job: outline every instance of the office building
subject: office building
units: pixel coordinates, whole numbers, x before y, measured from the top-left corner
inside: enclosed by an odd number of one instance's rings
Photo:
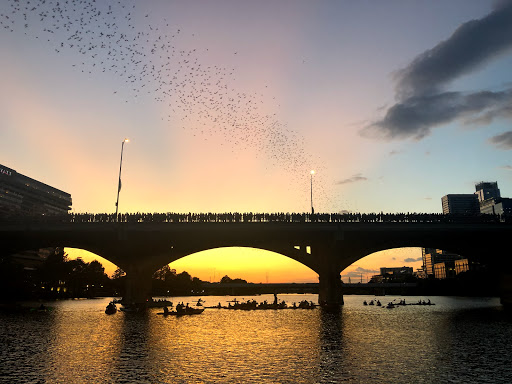
[[[501,197],[497,182],[480,182],[475,185],[476,194],[478,198],[480,204],[485,201],[490,199],[499,200]]]
[[[71,195],[41,182],[19,173],[12,169],[0,164],[0,211],[2,215],[35,215],[66,214],[71,208],[72,202]]]
[[[380,267],[380,275],[373,276],[370,282],[395,282],[404,281],[413,276],[413,267],[408,267],[402,266],[404,267]]]
[[[452,214],[473,215],[477,215],[480,213],[480,209],[478,197],[476,194],[449,194],[442,197],[442,204],[443,214]]]
[[[475,185],[476,192],[475,193],[478,197],[479,202],[480,206],[480,213],[487,214],[503,215],[504,214],[512,214],[512,199],[508,198],[502,198],[497,182],[481,182]]]
[[[455,262],[453,261],[444,261],[446,262],[435,263],[434,266],[434,277],[437,279],[442,279],[453,278],[455,275]]]
[[[402,267],[381,267],[380,270],[380,275],[383,276],[387,274],[388,275],[395,275],[393,276],[402,275],[400,276],[407,275],[413,275],[413,268],[404,266]]]
[[[486,214],[494,214],[498,215],[507,214],[509,215],[512,214],[512,198],[500,198],[499,200],[491,199],[485,201],[481,203],[481,213]]]
[[[453,263],[457,260],[462,259],[462,256],[456,254],[433,248],[422,248],[423,268],[427,276],[436,276],[435,267],[436,264],[447,263]],[[438,269],[444,268],[445,270],[444,275],[446,275],[446,266],[440,267],[439,265]]]
[[[466,259],[455,260],[455,272],[458,276],[459,273],[466,272],[470,270],[469,265],[469,261],[470,260]]]

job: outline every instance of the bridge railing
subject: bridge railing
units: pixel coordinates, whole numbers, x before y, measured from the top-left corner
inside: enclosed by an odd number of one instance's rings
[[[26,223],[35,222],[68,223],[201,223],[445,223],[512,223],[512,215],[505,214],[501,215],[484,214],[474,215],[461,215],[433,213],[301,213],[254,213],[250,212],[242,213],[233,212],[225,213],[142,213],[138,212],[118,214],[117,221],[114,213],[72,213],[60,215],[52,214],[28,215],[0,214],[0,223],[11,223],[22,222]]]

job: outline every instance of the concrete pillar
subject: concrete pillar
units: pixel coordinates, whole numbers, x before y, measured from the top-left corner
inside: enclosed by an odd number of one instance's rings
[[[132,265],[127,268],[126,275],[126,290],[125,295],[123,298],[123,303],[130,304],[134,303],[139,305],[144,304],[151,298],[152,277],[153,271],[149,270],[145,270]]]
[[[319,296],[318,300],[320,306],[334,309],[344,304],[341,281],[340,272],[336,269],[330,270],[325,270],[319,274]]]
[[[502,272],[500,275],[500,300],[501,304],[508,308],[512,309],[512,272]]]

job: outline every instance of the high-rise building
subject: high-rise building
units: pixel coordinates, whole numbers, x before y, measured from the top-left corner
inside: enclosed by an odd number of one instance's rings
[[[454,277],[456,275],[455,270],[455,265],[454,261],[446,261],[444,262],[435,263],[434,266],[434,275],[436,279],[445,279]]]
[[[476,192],[475,193],[478,197],[479,202],[480,206],[480,212],[484,214],[495,214],[499,215],[504,214],[512,214],[512,199],[508,198],[502,198],[497,182],[481,182],[475,185]]]
[[[456,260],[463,259],[460,255],[444,251],[440,249],[430,248],[422,248],[423,268],[427,276],[431,276],[435,275],[435,265],[443,263],[452,263]]]
[[[19,173],[12,169],[0,164],[0,214],[7,215],[29,215],[52,214],[60,214],[67,213],[71,208],[72,202],[71,195],[41,182]]]
[[[470,260],[466,259],[455,260],[455,272],[458,276],[459,273],[466,272],[470,270],[469,265],[469,261]]]
[[[472,215],[476,215],[480,213],[480,209],[478,197],[476,194],[449,194],[442,197],[442,204],[443,214],[457,214]]]
[[[501,197],[497,182],[480,182],[475,185],[475,193],[478,197],[478,201],[481,203],[487,200],[492,199],[498,200]]]

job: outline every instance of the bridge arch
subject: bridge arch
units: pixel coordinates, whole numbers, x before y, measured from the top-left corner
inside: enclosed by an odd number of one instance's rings
[[[263,282],[284,282],[308,282],[317,282],[318,276],[317,272],[297,259],[297,255],[301,255],[298,249],[288,250],[288,255],[272,250],[261,248],[234,246],[220,247],[207,249],[186,255],[171,262],[169,267],[179,270],[185,270],[193,275],[198,277],[202,280],[214,282],[226,275],[232,278],[241,278],[253,283]],[[297,281],[290,281],[289,276],[295,276]]]
[[[422,266],[422,252],[420,247],[399,247],[397,248],[385,249],[364,256],[343,269],[341,273],[342,282],[366,282],[370,280],[372,276],[380,274],[380,267],[412,267],[414,271]]]
[[[100,262],[105,269],[105,273],[110,277],[111,277],[114,271],[118,268],[122,268],[116,264],[102,256],[85,249],[76,248],[68,247],[64,247],[64,251],[67,255],[70,260],[81,258],[84,262],[88,263],[94,260]]]

